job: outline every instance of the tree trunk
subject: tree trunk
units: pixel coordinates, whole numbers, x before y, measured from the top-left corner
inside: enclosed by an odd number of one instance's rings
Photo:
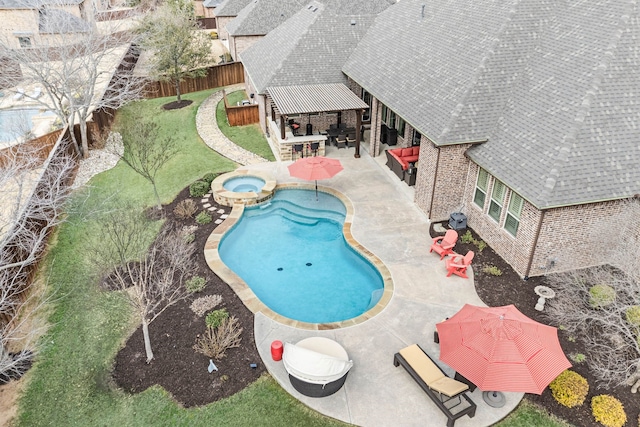
[[[157,202],[157,209],[160,210],[162,209],[162,205],[158,191],[156,185],[155,179],[154,179],[150,182],[152,182],[154,192]]]
[[[85,120],[80,120],[79,126],[80,126],[81,139],[82,149],[82,154],[85,159],[89,157],[88,139],[87,128],[87,124]]]
[[[69,129],[69,131],[70,137],[78,154],[84,158],[82,148],[75,135],[74,129],[75,127],[75,122],[73,115],[74,116],[73,114],[68,117],[67,121],[67,125]]]
[[[142,324],[144,341],[146,354],[147,357],[146,362],[147,364],[151,362],[154,358],[153,352],[151,348],[151,346],[148,327],[149,326],[146,317],[143,317]]]
[[[177,78],[175,81],[175,85],[177,96],[177,101],[180,102],[181,100],[180,83],[180,82]]]

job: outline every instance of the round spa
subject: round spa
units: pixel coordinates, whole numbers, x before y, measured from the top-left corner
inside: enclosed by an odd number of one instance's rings
[[[344,385],[349,371],[353,365],[352,361],[348,359],[348,355],[345,349],[337,342],[323,337],[311,337],[301,340],[296,344],[286,343],[282,360],[292,385],[296,390],[306,396],[313,397],[324,397],[334,394]]]
[[[218,204],[226,206],[232,206],[236,203],[241,203],[247,205],[253,205],[271,198],[276,184],[275,178],[268,173],[257,171],[236,170],[219,176],[211,183],[211,187],[214,199]]]

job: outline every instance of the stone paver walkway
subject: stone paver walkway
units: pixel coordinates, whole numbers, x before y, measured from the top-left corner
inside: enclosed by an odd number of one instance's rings
[[[216,115],[216,110],[218,103],[222,98],[222,90],[214,93],[200,104],[196,117],[196,124],[197,130],[200,136],[209,147],[223,156],[241,165],[246,165],[267,162],[267,160],[257,155],[238,146],[231,141],[222,133],[217,124]],[[237,90],[245,89],[242,83],[237,85],[229,86],[225,88],[227,93]]]

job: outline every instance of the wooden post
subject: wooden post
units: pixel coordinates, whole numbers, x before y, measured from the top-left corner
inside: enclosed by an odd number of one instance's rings
[[[280,119],[281,138],[284,142],[285,138],[285,122],[284,115],[282,115],[281,114]]]
[[[361,133],[362,119],[361,121],[363,109],[357,109],[356,112],[356,133],[355,152],[354,157],[356,158],[360,158],[360,146],[361,138],[360,140]]]

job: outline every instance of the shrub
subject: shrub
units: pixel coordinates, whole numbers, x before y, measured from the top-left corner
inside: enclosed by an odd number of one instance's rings
[[[218,33],[216,31],[212,31],[208,34],[210,34],[211,39],[218,39]]]
[[[470,231],[468,230],[467,229],[466,233],[461,236],[461,241],[466,244],[473,243],[475,239],[473,237]]]
[[[191,199],[185,199],[177,204],[173,211],[176,216],[181,219],[191,218],[197,211],[197,205],[195,201]]]
[[[478,247],[478,251],[481,252],[487,247],[487,244],[483,240],[477,241],[478,240],[474,241],[474,244]]]
[[[224,357],[227,349],[232,348],[239,347],[241,340],[240,336],[243,330],[239,325],[236,317],[224,318],[218,327],[208,327],[204,334],[196,339],[196,343],[193,348],[198,352],[204,354],[213,359],[220,359]]]
[[[600,395],[592,397],[591,404],[592,412],[596,421],[607,427],[621,427],[627,422],[627,417],[622,404],[619,400],[612,396],[608,395]]]
[[[200,180],[198,180],[191,184],[189,188],[190,194],[193,197],[200,197],[204,196],[208,192],[210,188],[210,183],[209,185],[206,181]]]
[[[213,173],[208,173],[203,176],[202,181],[206,182],[210,185],[212,182],[217,176],[217,174]]]
[[[626,310],[625,316],[628,323],[636,327],[640,327],[640,306],[632,306]]]
[[[589,290],[590,298],[589,302],[592,307],[597,308],[601,308],[606,307],[614,303],[616,297],[616,293],[614,288],[608,285],[602,284],[592,286]]]
[[[185,286],[187,290],[189,293],[193,293],[202,291],[205,287],[207,282],[206,279],[200,276],[195,276],[186,281]]]
[[[214,308],[219,305],[222,301],[222,297],[219,295],[209,295],[197,298],[191,303],[190,308],[198,317],[202,317],[206,312]]]
[[[564,406],[571,408],[583,404],[589,390],[589,386],[587,380],[579,374],[570,370],[566,370],[551,382],[549,386],[553,396],[557,402]]]
[[[489,266],[485,266],[482,271],[493,276],[500,276],[502,275],[502,271],[496,266],[492,265],[487,265]]]
[[[207,314],[205,320],[205,324],[210,328],[215,328],[221,325],[223,321],[229,317],[228,311],[224,307],[223,309],[215,310]]]
[[[586,356],[584,354],[580,353],[571,353],[570,355],[569,353],[569,358],[574,362],[579,364],[580,363],[584,362],[586,360]]]
[[[197,215],[195,219],[198,224],[202,225],[210,223],[212,221],[212,217],[206,211],[202,211]]]

